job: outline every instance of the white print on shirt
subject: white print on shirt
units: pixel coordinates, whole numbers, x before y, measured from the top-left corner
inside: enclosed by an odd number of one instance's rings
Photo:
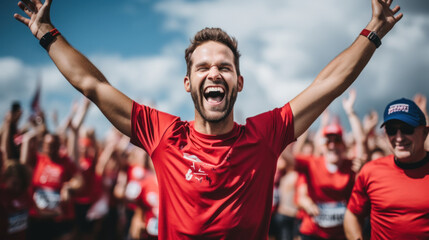
[[[158,206],[158,194],[154,192],[149,192],[150,193],[147,193],[146,197],[146,201],[151,205],[149,206],[156,207]]]
[[[55,191],[50,189],[45,189],[39,188],[41,189],[38,189],[34,192],[33,199],[39,209],[44,209],[53,210],[59,207],[60,201],[60,195],[59,191]]]
[[[197,156],[184,153],[183,157],[188,160],[192,161],[192,164],[185,175],[185,179],[188,181],[192,180],[192,178],[194,178],[199,182],[201,183],[204,179],[205,178],[203,177],[208,175],[205,171],[201,170],[201,166],[197,166],[196,163],[201,162],[202,162]]]
[[[48,165],[44,168],[42,173],[40,176],[39,180],[41,184],[52,183],[58,183],[62,180],[60,179],[61,171],[58,167],[52,167]]]
[[[326,228],[339,226],[343,224],[344,216],[346,210],[346,206],[345,202],[331,202],[327,203],[319,202],[317,205],[319,209],[320,214],[313,218],[320,227],[324,227]]]
[[[140,194],[142,189],[141,188],[140,184],[136,181],[131,181],[127,184],[125,192],[125,197],[129,200],[135,200]]]
[[[148,234],[152,235],[153,236],[158,236],[158,218],[154,217],[148,220],[147,227],[146,227]]]
[[[8,234],[12,234],[17,232],[22,231],[27,229],[28,217],[28,211],[19,211],[21,212],[14,213],[9,215],[8,218],[9,225],[8,230]]]

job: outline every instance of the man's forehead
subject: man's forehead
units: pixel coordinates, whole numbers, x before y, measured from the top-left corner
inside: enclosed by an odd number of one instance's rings
[[[232,62],[234,58],[233,52],[225,45],[221,43],[212,41],[209,41],[202,44],[195,49],[191,57],[191,58],[194,63],[207,61],[210,60],[217,60],[230,61]]]

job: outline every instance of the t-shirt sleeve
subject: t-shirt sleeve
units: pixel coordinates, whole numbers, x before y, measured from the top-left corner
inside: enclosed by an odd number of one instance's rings
[[[178,117],[162,112],[144,105],[141,105],[133,101],[133,105],[131,121],[131,130],[132,132],[131,141],[133,144],[142,148],[145,150],[151,155],[154,149],[157,147],[160,140],[167,129],[170,126],[176,121],[180,120]]]
[[[274,109],[273,110],[256,116],[247,120],[247,126],[254,129],[259,132],[264,139],[267,144],[271,147],[276,155],[280,155],[280,154],[285,148],[288,144],[295,140],[294,137],[293,114],[289,102],[282,107]]]
[[[366,177],[367,171],[365,171],[365,165],[364,167],[360,172],[357,177],[350,197],[347,207],[351,212],[358,216],[363,217],[368,216],[370,212],[370,203],[369,198],[367,194],[366,183]]]

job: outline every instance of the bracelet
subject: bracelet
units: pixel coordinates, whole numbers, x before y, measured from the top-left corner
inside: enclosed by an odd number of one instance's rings
[[[382,44],[380,39],[376,33],[372,31],[370,31],[367,29],[363,29],[360,34],[361,35],[367,37],[371,42],[375,44],[376,48],[377,48]]]
[[[61,35],[61,33],[55,28],[51,30],[50,31],[43,35],[39,42],[42,47],[46,50],[48,50],[48,48],[52,42],[57,38],[55,37]]]

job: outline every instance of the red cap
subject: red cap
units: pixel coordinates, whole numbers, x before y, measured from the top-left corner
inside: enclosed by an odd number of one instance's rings
[[[337,124],[331,124],[323,128],[323,134],[324,136],[329,135],[338,135],[342,136],[342,132],[343,132],[341,125]]]
[[[79,141],[80,146],[83,147],[88,147],[92,146],[92,140],[89,138],[83,137],[85,138],[80,138]]]

